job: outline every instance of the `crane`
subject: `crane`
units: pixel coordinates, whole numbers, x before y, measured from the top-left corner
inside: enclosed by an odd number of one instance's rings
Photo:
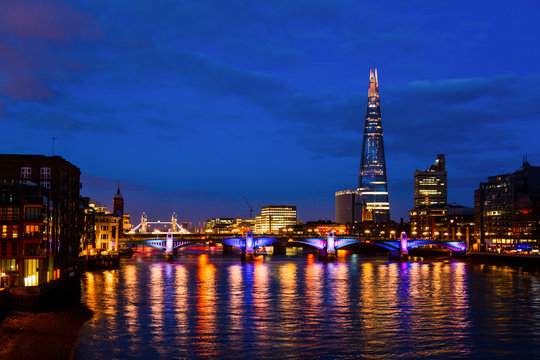
[[[247,206],[248,204],[250,214],[250,218],[253,218],[253,213],[254,209],[253,207],[249,202],[246,196],[244,195],[246,194],[242,194],[243,197],[246,202]]]

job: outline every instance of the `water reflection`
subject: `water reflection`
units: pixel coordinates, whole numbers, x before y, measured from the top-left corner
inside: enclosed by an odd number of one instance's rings
[[[216,331],[216,316],[215,275],[216,269],[214,265],[208,262],[208,255],[202,253],[199,257],[198,277],[196,295],[196,312],[195,316],[196,322],[196,336],[193,343],[196,345],[197,354],[203,356],[216,356],[216,342],[218,335]]]
[[[120,270],[86,273],[83,282],[83,300],[96,314],[83,330],[77,354],[80,359],[108,358],[127,359],[200,357],[205,358],[299,358],[326,355],[330,358],[340,357],[391,358],[476,358],[509,357],[518,342],[522,353],[535,353],[534,345],[540,338],[540,274],[503,267],[472,265],[460,261],[440,262],[394,262],[340,254],[337,263],[319,262],[314,255],[274,259],[270,256],[252,263],[245,263],[216,254],[188,254],[176,259],[174,263],[164,263],[162,256],[145,256],[123,261]]]

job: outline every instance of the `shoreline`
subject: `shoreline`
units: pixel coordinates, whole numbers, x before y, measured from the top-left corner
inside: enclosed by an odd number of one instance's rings
[[[6,359],[31,360],[35,359],[46,360],[53,360],[74,359],[76,348],[82,328],[93,316],[93,311],[78,302],[59,304],[47,312],[33,313],[10,310],[0,323],[0,342],[2,346],[0,350],[0,360]]]

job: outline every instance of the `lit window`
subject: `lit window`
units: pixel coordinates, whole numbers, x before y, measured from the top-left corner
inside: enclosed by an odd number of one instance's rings
[[[21,178],[30,178],[31,176],[31,167],[21,167]]]
[[[40,177],[44,179],[49,179],[51,174],[51,169],[48,167],[44,167],[40,168]]]

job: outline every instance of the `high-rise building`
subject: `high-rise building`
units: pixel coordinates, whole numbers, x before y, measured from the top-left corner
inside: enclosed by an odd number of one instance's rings
[[[487,247],[500,247],[522,245],[535,246],[537,249],[540,245],[540,166],[533,166],[525,161],[520,169],[510,174],[504,174],[488,177],[488,182],[480,184],[480,188],[475,191],[475,237],[478,244],[474,249],[479,249],[480,245]]]
[[[447,203],[447,173],[445,169],[445,154],[437,154],[436,156],[435,163],[428,169],[423,171],[417,170],[414,174],[414,208],[426,205],[443,205]]]
[[[368,96],[367,112],[365,122],[362,156],[358,189],[360,193],[359,202],[363,210],[363,219],[370,218],[375,222],[386,222],[390,220],[390,209],[388,195],[386,167],[380,106],[378,87],[378,82],[377,69],[370,71],[370,80]]]
[[[294,227],[297,222],[297,217],[296,206],[280,205],[270,205],[261,207],[261,214],[256,216],[255,232],[260,234],[271,233],[278,233],[280,229],[288,227]]]
[[[342,224],[353,223],[358,222],[362,220],[362,213],[360,204],[357,203],[358,190],[343,190],[335,193],[335,222],[338,224]]]

